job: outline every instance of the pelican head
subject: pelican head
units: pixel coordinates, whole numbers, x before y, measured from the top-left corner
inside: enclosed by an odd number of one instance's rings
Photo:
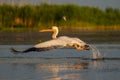
[[[56,39],[57,36],[59,31],[57,26],[53,26],[51,27],[53,28],[49,29],[40,30],[40,32],[53,32],[52,38],[55,39]]]

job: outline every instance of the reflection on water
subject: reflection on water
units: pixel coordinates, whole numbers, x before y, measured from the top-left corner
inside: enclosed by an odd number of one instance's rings
[[[71,59],[67,61],[63,61],[64,59],[59,64],[59,61],[57,62],[54,62],[54,60],[58,61],[56,60],[58,59],[49,60],[49,59],[44,60],[42,59],[38,59],[43,61],[39,63],[21,63],[12,63],[8,64],[4,63],[0,64],[0,71],[1,71],[0,75],[0,79],[3,80],[18,80],[16,79],[23,80],[41,80],[89,80],[87,79],[92,80],[113,80],[115,78],[117,80],[119,80],[120,71],[120,67],[119,61],[104,61],[106,62],[100,61],[80,61],[79,59],[73,60],[75,59]],[[48,60],[48,64],[47,62]]]
[[[67,70],[78,69],[87,69],[88,67],[88,63],[82,62],[80,63],[75,63],[71,64],[67,63],[63,64],[38,64],[37,63],[36,68],[39,72],[39,68],[40,70],[43,69],[47,69],[51,71],[52,73],[56,74],[61,71],[63,70],[63,71]]]
[[[74,70],[87,69],[88,67],[88,63],[76,63],[70,64],[72,63],[68,64],[70,63],[67,63],[63,64],[42,64],[44,65],[38,64],[35,66],[37,71],[38,71],[38,72],[42,70],[46,70],[50,71],[53,76],[53,79],[51,76],[52,79],[50,80],[60,80],[63,78],[59,76],[59,72],[60,73],[63,71],[70,71]]]
[[[119,80],[120,72],[120,62],[119,64],[120,58],[120,45],[118,44],[94,44],[100,51],[104,58],[104,60],[91,60],[91,58],[90,58],[92,54],[90,51],[78,51],[74,49],[60,49],[51,51],[43,52],[33,52],[26,54],[20,54],[16,55],[11,52],[10,51],[11,46],[22,50],[26,48],[33,46],[31,45],[0,45],[0,80],[115,80]]]
[[[77,63],[73,64],[75,63],[71,64],[73,63],[66,64],[68,63],[58,64],[49,63],[47,64],[6,64],[0,65],[0,71],[1,69],[0,78],[2,80],[17,80],[15,79],[24,80],[22,79],[29,80],[34,80],[32,79],[39,80],[56,80],[67,79],[69,80],[76,79],[74,80],[78,79],[76,78],[81,79],[79,72],[81,70],[87,69],[88,65],[88,63]],[[3,69],[5,70],[2,70]]]

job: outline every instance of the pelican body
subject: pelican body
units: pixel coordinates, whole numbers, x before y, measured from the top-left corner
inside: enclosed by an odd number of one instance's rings
[[[78,38],[73,38],[65,36],[62,36],[57,38],[58,32],[59,32],[58,27],[54,26],[53,25],[52,29],[42,30],[39,31],[42,32],[51,32],[52,31],[53,32],[52,39],[41,43],[37,44],[31,48],[28,49],[23,51],[18,51],[12,48],[13,53],[14,52],[19,53],[19,52],[24,53],[32,51],[46,51],[59,48],[72,47],[74,47],[78,50],[89,50],[90,49],[88,44],[87,44],[83,41]]]

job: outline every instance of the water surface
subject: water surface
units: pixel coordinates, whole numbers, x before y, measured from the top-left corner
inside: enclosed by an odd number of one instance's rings
[[[120,58],[120,53],[119,55],[120,49],[120,45],[118,44],[95,44],[99,49],[104,57],[105,58],[109,58],[109,59],[94,61],[93,61],[89,59],[83,59],[86,58],[90,58],[92,55],[93,54],[89,51],[77,51],[74,49],[60,49],[51,51],[43,52],[32,52],[25,54],[20,54],[16,55],[11,52],[9,48],[13,47],[17,49],[22,50],[32,46],[33,45],[0,45],[0,79],[3,80],[89,80],[111,80],[116,79],[114,80],[119,80],[120,72],[120,62],[119,64]]]
[[[18,50],[23,50],[31,47],[35,44],[44,41],[51,39],[51,32],[50,34],[46,33],[42,33],[27,31],[29,32],[0,32],[0,80],[119,80],[120,78],[120,36],[119,31],[116,32],[112,31],[106,32],[102,31],[100,32],[74,31],[74,30],[70,32],[68,31],[64,31],[60,32],[59,36],[64,35],[70,36],[73,37],[78,37],[84,41],[90,44],[94,45],[99,49],[101,53],[104,58],[103,60],[91,60],[92,56],[92,52],[90,51],[78,51],[72,48],[73,49],[59,49],[50,51],[42,52],[32,52],[25,54],[20,54],[16,55],[11,52],[10,49],[12,47]]]

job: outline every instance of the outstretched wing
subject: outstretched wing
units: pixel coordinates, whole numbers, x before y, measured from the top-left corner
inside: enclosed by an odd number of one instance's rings
[[[63,36],[61,37],[47,41],[40,43],[36,45],[31,48],[25,49],[27,50],[20,51],[14,50],[16,49],[11,48],[12,52],[17,53],[25,53],[33,51],[41,51],[39,52],[43,51],[47,51],[55,49],[62,48],[67,47],[65,46],[73,47],[73,43],[74,44],[82,45],[80,46],[87,44],[82,41],[76,38],[71,38],[64,36]]]
[[[13,48],[11,48],[11,51],[16,54],[23,53],[25,53],[33,51],[41,52],[42,51],[47,51],[60,48],[64,48],[62,46],[56,45],[57,46],[45,47],[37,48],[35,47],[29,48],[25,50],[21,51],[19,51]]]
[[[47,41],[37,44],[31,48],[25,49],[27,50],[20,51],[16,50],[13,48],[11,48],[11,51],[17,54],[18,53],[25,53],[33,51],[39,51],[39,52],[43,51],[47,51],[55,49],[62,48],[66,46],[65,44],[67,44],[65,42],[60,40],[61,39],[55,39]]]

